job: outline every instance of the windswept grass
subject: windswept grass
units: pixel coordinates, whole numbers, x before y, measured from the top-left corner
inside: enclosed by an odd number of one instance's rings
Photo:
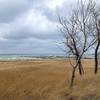
[[[37,61],[20,61],[0,62],[0,100],[100,100],[100,73],[99,71],[97,75],[94,75],[94,71],[93,67],[94,65],[93,60],[83,60],[83,62],[85,69],[85,73],[83,76],[79,76],[78,71],[76,74],[75,84],[73,88],[71,90],[69,87],[71,74],[71,70],[70,63],[66,60],[39,60]]]

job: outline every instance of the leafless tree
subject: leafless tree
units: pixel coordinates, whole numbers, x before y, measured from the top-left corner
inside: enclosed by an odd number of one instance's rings
[[[95,75],[97,73],[98,69],[98,62],[99,64],[98,59],[98,53],[100,45],[100,8],[96,7],[95,6],[95,10],[94,8],[92,12],[93,13],[93,17],[92,21],[94,26],[93,30],[94,28],[93,36],[96,40],[95,46],[96,44],[95,51]]]
[[[100,21],[97,21],[96,25],[97,31],[97,35],[96,33],[97,37],[97,44],[95,50],[95,75],[97,73],[98,69],[98,52],[100,45]]]
[[[96,42],[95,38],[90,38],[91,36],[92,29],[93,29],[91,21],[92,19],[91,15],[91,11],[94,11],[91,9],[94,9],[95,5],[94,1],[92,0],[83,1],[85,0],[79,0],[76,7],[72,11],[71,16],[67,18],[68,17],[63,17],[59,16],[60,28],[61,32],[62,32],[65,39],[65,42],[64,43],[67,48],[66,50],[67,50],[69,54],[74,56],[76,61],[77,62],[73,65],[71,66],[73,67],[71,81],[70,86],[72,87],[74,82],[75,74],[77,67],[79,71],[79,73],[81,76],[84,72],[82,64],[82,58],[83,56],[92,45]]]

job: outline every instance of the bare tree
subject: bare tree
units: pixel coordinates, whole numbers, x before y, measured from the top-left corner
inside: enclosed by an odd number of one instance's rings
[[[77,28],[74,22],[74,17],[72,16],[70,20],[65,19],[64,21],[64,19],[59,17],[59,21],[62,26],[61,31],[63,34],[65,38],[65,42],[62,42],[67,46],[65,47],[69,47],[66,49],[70,49],[68,51],[69,55],[73,55],[75,57],[76,63],[78,59],[80,54],[80,50],[81,50],[79,42],[80,42],[80,38],[78,34],[77,33]],[[79,72],[81,76],[83,72],[82,68],[81,59],[80,59],[78,64],[79,68]]]
[[[95,75],[97,73],[98,69],[98,52],[100,45],[100,22],[99,20],[96,24],[97,32],[97,44],[95,50]]]
[[[95,6],[95,10],[94,8],[92,12],[93,14],[93,19],[92,19],[94,26],[94,31],[93,36],[96,40],[95,46],[96,44],[95,51],[95,72],[94,70],[95,74],[96,74],[98,70],[98,53],[100,45],[100,9],[96,7]]]
[[[93,9],[91,9],[91,18],[92,16],[91,25],[92,27],[91,38],[94,38],[96,41],[94,46],[95,48],[94,47],[95,53],[94,52],[95,57],[95,69],[94,73],[96,74],[98,70],[98,52],[99,54],[98,50],[99,52],[100,42],[100,8],[96,6],[96,2],[95,1]]]
[[[93,10],[95,6],[95,2],[94,4],[93,0],[83,1],[84,0],[79,0],[77,5],[72,12],[71,17],[65,18],[67,17],[59,17],[59,21],[61,26],[60,29],[63,34],[64,38],[65,38],[65,42],[64,43],[67,48],[66,50],[67,50],[69,54],[73,55],[75,58],[76,62],[73,66],[72,64],[73,69],[72,72],[72,76],[70,86],[72,87],[74,82],[75,74],[77,68],[79,69],[79,73],[81,76],[84,72],[82,64],[82,58],[83,56],[87,51],[96,41],[96,40],[92,38],[90,39],[92,28],[91,19],[92,21],[91,14],[92,8]]]

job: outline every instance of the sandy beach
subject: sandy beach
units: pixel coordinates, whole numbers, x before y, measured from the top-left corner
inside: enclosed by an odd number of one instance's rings
[[[83,76],[79,76],[78,71],[76,74],[75,84],[73,88],[71,90],[69,87],[70,80],[71,74],[71,68],[70,64],[68,60],[61,59],[57,60],[58,59],[53,59],[51,60],[26,60],[8,61],[0,61],[0,100],[100,100],[100,73],[99,73],[96,75],[93,74],[94,70],[93,66],[94,64],[93,60],[85,59],[83,62],[83,64],[85,68],[85,73]]]

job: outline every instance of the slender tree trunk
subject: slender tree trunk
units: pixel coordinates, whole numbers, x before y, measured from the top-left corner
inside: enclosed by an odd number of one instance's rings
[[[82,66],[81,57],[79,60],[77,59],[80,57],[78,55],[76,58],[76,63],[77,61],[78,60],[78,65],[79,73],[80,75],[84,74],[84,71]]]
[[[78,63],[79,71],[80,75],[84,74],[84,71],[82,65],[81,58]]]
[[[79,71],[82,76],[83,71],[84,72],[82,68],[81,60],[79,60],[79,63],[78,61],[75,67],[73,67],[73,69],[71,79],[70,87],[73,87],[75,76],[75,72],[77,67],[79,67]]]
[[[74,83],[75,75],[76,68],[79,66],[79,61],[81,65],[82,66],[81,62],[81,58],[83,54],[83,52],[79,57],[76,62],[76,64],[73,68],[71,80],[70,87],[72,87]],[[81,68],[82,71],[82,67]]]
[[[95,50],[95,75],[97,73],[98,69],[98,51],[100,44],[98,43]]]
[[[76,67],[73,67],[72,75],[71,80],[70,87],[73,87],[75,76]]]
[[[75,77],[75,73],[76,69],[78,66],[78,61],[77,61],[75,66],[73,68],[71,79],[70,87],[73,87]]]

